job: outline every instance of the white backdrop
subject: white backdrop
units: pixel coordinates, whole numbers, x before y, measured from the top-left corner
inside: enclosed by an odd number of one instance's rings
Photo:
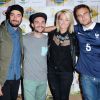
[[[22,22],[21,27],[23,30],[23,34],[27,33],[31,31],[29,26],[29,22],[28,19],[31,14],[37,12],[43,12],[47,14],[48,18],[47,22],[47,26],[52,25],[53,25],[55,13],[60,10],[63,9],[71,9],[73,11],[74,6],[78,5],[79,4],[86,4],[90,6],[93,12],[93,20],[98,21],[96,22],[100,22],[100,11],[99,13],[100,5],[100,0],[0,0],[0,22],[2,22],[5,18],[4,12],[5,12],[8,6],[14,4],[18,4],[24,7],[25,12],[24,17]],[[75,75],[74,80],[72,86],[71,93],[75,93],[79,92],[78,78],[78,74],[76,72],[75,74],[74,77]],[[20,94],[20,89],[19,92]]]

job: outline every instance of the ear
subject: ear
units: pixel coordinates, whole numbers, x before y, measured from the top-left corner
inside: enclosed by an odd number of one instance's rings
[[[34,28],[34,24],[32,22],[31,24],[32,28]]]
[[[93,15],[93,11],[94,10],[90,9],[90,17],[94,16]]]
[[[92,13],[90,13],[90,17],[92,18]]]

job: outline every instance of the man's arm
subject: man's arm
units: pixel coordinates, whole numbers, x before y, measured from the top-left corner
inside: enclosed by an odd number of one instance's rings
[[[0,80],[0,96],[3,96],[3,93],[2,93],[2,83],[1,80]],[[2,31],[1,30],[2,30],[2,27],[0,27],[0,44],[1,44],[1,39],[2,39]],[[1,70],[0,70],[0,79],[1,79]],[[0,49],[1,49],[1,45],[0,45]],[[0,53],[2,53],[0,52]],[[2,67],[0,66],[0,67]],[[1,50],[0,50],[1,51]],[[1,68],[0,69],[1,69]]]

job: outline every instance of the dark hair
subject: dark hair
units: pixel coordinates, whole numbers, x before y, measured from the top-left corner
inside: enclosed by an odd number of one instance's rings
[[[33,22],[36,17],[43,17],[45,20],[46,23],[47,19],[47,15],[45,13],[39,12],[37,13],[33,13],[35,14],[30,15],[29,19],[30,23],[34,23]]]
[[[77,15],[76,14],[79,9],[83,8],[87,8],[91,14],[91,9],[89,8],[90,7],[84,4],[79,4],[81,5],[78,5],[74,7],[74,12],[73,10],[74,17],[77,22],[79,22],[77,18]]]
[[[35,14],[30,15],[29,19],[30,25],[31,30],[32,28],[32,32],[34,30],[31,24],[33,23],[35,18],[39,17],[43,17],[45,20],[46,23],[47,19],[47,15],[45,13],[39,12],[37,13],[33,13]]]
[[[16,5],[12,5],[8,7],[6,13],[5,11],[6,17],[6,19],[9,19],[11,11],[16,10],[20,12],[21,12],[21,13],[23,17],[24,11],[23,7],[17,4]]]

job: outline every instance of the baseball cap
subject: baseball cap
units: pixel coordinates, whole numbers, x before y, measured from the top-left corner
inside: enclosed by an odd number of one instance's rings
[[[30,23],[32,23],[33,22],[35,18],[39,17],[43,17],[45,20],[46,23],[47,19],[47,15],[45,13],[40,12],[32,14],[29,18]]]

